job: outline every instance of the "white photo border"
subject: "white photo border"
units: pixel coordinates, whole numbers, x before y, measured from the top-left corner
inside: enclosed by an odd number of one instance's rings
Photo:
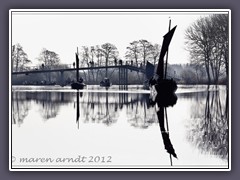
[[[229,9],[10,9],[9,12],[9,114],[10,112],[9,119],[9,170],[12,171],[231,171],[231,10]],[[12,69],[12,59],[11,55],[12,43],[12,17],[13,13],[37,13],[42,13],[69,13],[108,13],[112,12],[114,13],[118,12],[122,14],[123,13],[166,13],[194,13],[198,12],[209,13],[213,14],[214,13],[227,13],[229,16],[229,77],[228,81],[229,85],[229,119],[228,124],[229,130],[229,143],[228,168],[218,168],[212,167],[214,168],[190,167],[184,167],[162,168],[157,168],[149,167],[151,168],[143,167],[116,167],[100,167],[83,167],[85,168],[79,167],[80,168],[63,167],[59,168],[55,167],[51,168],[41,167],[13,167],[12,164],[12,113],[12,73],[11,75]]]

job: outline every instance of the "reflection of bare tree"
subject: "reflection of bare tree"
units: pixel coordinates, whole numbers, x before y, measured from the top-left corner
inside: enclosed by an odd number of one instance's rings
[[[157,119],[155,111],[155,108],[149,106],[148,99],[149,94],[136,94],[135,97],[131,97],[131,104],[127,109],[127,113],[128,121],[133,127],[145,129],[152,125],[153,123],[157,123]]]
[[[114,106],[110,105],[112,106],[109,106],[108,101],[108,93],[106,93],[105,109],[105,117],[104,115],[102,119],[101,119],[103,123],[109,126],[110,125],[116,122],[117,120],[116,111],[115,113],[114,108],[111,108]]]
[[[71,102],[73,98],[72,95],[72,93],[66,92],[26,92],[26,96],[27,97],[21,98],[29,101],[34,101],[41,106],[38,107],[40,107],[39,111],[44,120],[45,120],[56,117],[59,110],[60,105],[67,104]]]
[[[56,117],[59,110],[60,103],[58,103],[54,102],[55,97],[56,98],[61,101],[61,96],[56,96],[51,92],[44,92],[46,93],[42,94],[41,100],[40,113],[44,120],[47,120],[51,118],[55,118]],[[59,95],[58,93],[57,95]]]
[[[135,94],[121,93],[117,94],[105,93],[89,93],[85,96],[84,95],[81,103],[82,115],[85,122],[102,123],[107,125],[107,126],[111,125],[116,122],[119,116],[119,112],[126,106],[128,121],[135,127],[141,128],[145,128],[149,127],[153,123],[157,123],[157,119],[155,109],[149,106],[148,99],[147,95],[143,94]]]
[[[36,92],[27,91],[25,92],[18,92],[25,95],[24,96],[22,95],[18,97],[19,100],[24,101],[24,100],[29,101],[33,101],[37,103],[38,105],[38,103],[42,104],[43,102],[47,100],[46,95],[47,93],[51,95],[48,96],[51,96],[51,100],[52,102],[60,104],[60,103],[67,104],[73,101],[73,96],[71,92],[40,92],[36,91]]]
[[[88,95],[82,97],[81,105],[82,113],[82,117],[85,123],[90,123],[88,122],[97,123],[102,123],[108,126],[114,124],[117,120],[119,116],[119,113],[125,106],[127,111],[127,118],[129,123],[133,126],[139,128],[148,128],[152,124],[158,122],[156,114],[154,108],[149,106],[147,94],[137,94],[121,93],[117,94],[105,93],[98,93],[90,92],[86,94]]]
[[[23,122],[25,118],[28,114],[28,112],[30,108],[30,102],[23,99],[26,99],[26,92],[12,92],[13,101],[12,102],[12,124],[18,124],[20,126]]]
[[[191,113],[194,114],[193,119],[191,119],[192,122],[189,134],[188,135],[188,139],[196,145],[200,149],[204,152],[209,152],[219,156],[223,159],[228,159],[228,94],[226,90],[224,90],[220,87],[219,91],[208,91],[207,94],[205,104],[204,106],[196,104],[197,108],[202,110],[201,111],[205,113],[203,114],[198,113],[197,115],[195,111]]]
[[[118,117],[117,105],[115,96],[114,95],[114,94],[107,93],[107,92],[103,94],[104,93],[93,93],[89,92],[88,95],[89,96],[83,96],[82,106],[83,112],[84,122],[87,123],[87,122],[100,123],[107,124],[105,125],[109,126],[113,124],[117,121]]]
[[[40,113],[45,120],[48,119],[56,117],[57,114],[59,110],[59,106],[62,104],[67,104],[71,102],[73,97],[72,98],[72,93],[58,92],[30,92],[28,91],[24,92],[18,91],[14,91],[12,97],[12,123],[15,124],[22,124],[24,119],[28,114],[28,112],[30,108],[30,103],[33,101],[40,106]]]

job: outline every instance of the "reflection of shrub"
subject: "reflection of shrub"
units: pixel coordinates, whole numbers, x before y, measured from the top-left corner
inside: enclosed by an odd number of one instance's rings
[[[190,124],[187,139],[197,147],[201,152],[216,155],[225,160],[229,159],[228,158],[228,119],[228,114],[226,113],[227,105],[227,97],[224,101],[219,93],[220,92],[212,92],[211,94],[209,91],[204,105],[204,103],[197,102],[192,109],[193,117],[189,122]],[[199,111],[195,111],[196,108]]]
[[[227,159],[228,157],[228,132],[227,123],[222,127],[218,127],[217,124],[216,119],[211,119],[211,122],[206,122],[206,119],[202,118],[203,119],[198,119],[198,122],[195,121],[196,119],[193,121],[200,124],[196,125],[195,125],[194,129],[191,129],[190,133],[189,131],[188,139],[196,145],[198,149],[199,149],[203,152],[208,152],[212,154],[216,155],[222,158],[223,159]],[[222,121],[226,121],[223,118]]]

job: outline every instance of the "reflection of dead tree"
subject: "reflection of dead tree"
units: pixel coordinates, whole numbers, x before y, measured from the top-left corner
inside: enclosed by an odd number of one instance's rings
[[[209,152],[213,154],[217,155],[224,159],[228,159],[228,102],[228,97],[226,92],[225,101],[223,95],[220,90],[212,92],[208,91],[207,94],[205,106],[205,112],[203,116],[197,117],[193,120],[194,122],[193,127],[189,135],[189,139],[195,143],[198,148],[205,152]],[[197,108],[202,108],[201,106]]]

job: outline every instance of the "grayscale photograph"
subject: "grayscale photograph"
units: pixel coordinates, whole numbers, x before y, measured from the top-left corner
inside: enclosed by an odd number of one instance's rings
[[[160,9],[20,9],[11,9],[9,13],[9,149],[9,171],[43,171],[47,170],[76,171],[226,171],[231,170],[231,11],[227,9],[186,9],[180,10]]]

